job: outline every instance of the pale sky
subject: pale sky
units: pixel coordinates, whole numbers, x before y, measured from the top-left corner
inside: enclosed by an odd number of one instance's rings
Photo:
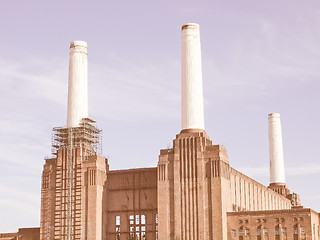
[[[281,114],[286,174],[286,182],[290,190],[299,193],[304,206],[320,212],[320,110],[318,106],[320,99],[320,0],[261,0],[155,1],[56,1],[24,1],[0,1],[0,8],[0,107],[0,232],[14,232],[20,227],[40,226],[40,212],[41,174],[45,157],[51,154],[51,128],[66,125],[69,43],[74,40],[82,40],[88,42],[89,80],[89,113],[103,131],[103,155],[109,158],[110,169],[119,169],[156,166],[160,149],[170,147],[176,134],[180,133],[180,30],[183,23],[194,22],[200,24],[202,52],[205,117],[205,130],[215,144],[221,144],[227,147],[230,165],[265,185],[269,185],[267,113],[277,112]]]

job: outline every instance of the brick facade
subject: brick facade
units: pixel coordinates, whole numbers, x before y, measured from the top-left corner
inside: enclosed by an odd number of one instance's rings
[[[306,209],[301,207],[302,208],[295,208],[283,210],[256,211],[238,212],[233,212],[227,213],[228,229],[228,239],[232,240],[239,239],[255,239],[284,240],[306,239],[307,240],[320,240],[319,223],[319,214],[310,209]]]
[[[319,240],[319,214],[309,209],[292,206],[293,202],[298,202],[299,198],[297,194],[291,194],[287,186],[265,186],[234,169],[230,167],[226,150],[222,145],[214,145],[204,131],[182,131],[173,141],[173,148],[161,150],[157,168],[148,168],[110,171],[107,159],[96,155],[85,155],[86,149],[82,147],[75,147],[72,152],[73,160],[72,224],[73,232],[72,239],[84,239],[89,240],[100,239],[104,240],[115,239],[220,239],[274,239],[278,240],[302,239]],[[66,228],[67,171],[66,167],[69,152],[67,148],[62,147],[57,150],[56,158],[46,159],[42,176],[41,215],[41,223],[40,232],[32,231],[39,239],[67,239]],[[0,239],[17,239],[17,233],[0,235]],[[30,240],[35,238],[25,234],[23,239]]]

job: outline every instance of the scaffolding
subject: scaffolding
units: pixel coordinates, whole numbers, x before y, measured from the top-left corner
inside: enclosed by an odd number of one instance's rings
[[[73,128],[69,128],[68,131],[68,149],[67,168],[67,217],[66,215],[67,223],[67,240],[72,240],[73,230],[74,230],[73,226],[72,215],[72,206],[73,202],[72,202],[73,182],[73,133]]]
[[[58,149],[65,148],[70,148],[70,142],[72,142],[72,147],[75,148],[84,147],[86,150],[86,156],[102,155],[102,131],[96,127],[96,121],[88,118],[83,118],[79,125],[80,126],[67,128],[68,127],[59,127],[53,128],[52,147],[52,155],[56,157]]]
[[[75,239],[75,226],[74,228],[75,220],[75,215],[73,212],[74,199],[75,191],[74,187],[76,186],[74,173],[76,171],[75,158],[75,151],[80,148],[83,153],[82,161],[87,161],[89,156],[102,155],[102,149],[101,145],[102,139],[102,131],[97,128],[94,120],[87,118],[83,118],[77,127],[58,127],[53,129],[52,142],[52,155],[57,158],[58,149],[64,149],[67,151],[66,166],[66,196],[67,198],[65,204],[66,215],[65,236],[67,240]]]

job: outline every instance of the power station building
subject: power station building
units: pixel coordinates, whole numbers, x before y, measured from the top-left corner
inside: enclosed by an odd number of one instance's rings
[[[45,160],[42,176],[41,205],[41,219],[40,228],[30,229],[28,234],[28,228],[12,234],[0,234],[0,239],[83,240],[208,240],[238,240],[252,239],[263,240],[320,239],[320,214],[301,205],[298,193],[290,193],[285,181],[280,114],[272,113],[268,115],[269,130],[270,186],[265,186],[231,167],[225,147],[213,143],[205,131],[204,122],[201,53],[199,25],[192,23],[182,25],[181,92],[181,129],[174,140],[172,148],[161,150],[157,167],[122,170],[109,170],[109,161],[101,154],[101,131],[97,128],[94,120],[88,118],[87,71],[87,43],[80,41],[71,42],[70,50],[67,127],[53,128],[52,158]]]

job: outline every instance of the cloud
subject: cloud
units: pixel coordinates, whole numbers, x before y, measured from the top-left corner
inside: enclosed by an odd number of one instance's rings
[[[63,96],[65,96],[66,90],[65,86],[66,72],[67,66],[63,66],[61,61],[58,59],[25,59],[23,62],[0,58],[0,82],[2,86],[0,92],[2,96],[1,100],[12,105],[18,103],[22,103],[19,100],[23,101],[23,99],[35,99],[43,101],[50,101],[56,104],[64,104],[65,102]],[[14,100],[15,96],[15,101],[10,102],[7,100]]]
[[[320,164],[307,164],[302,166],[296,167],[290,167],[285,169],[287,177],[288,176],[300,176],[307,175],[320,174]]]
[[[285,170],[285,175],[288,176],[302,176],[307,175],[320,174],[320,164],[305,164],[307,165],[296,167],[286,167]],[[269,176],[269,167],[266,166],[262,167],[250,167],[244,166],[246,167],[240,167],[236,170],[243,172],[249,176],[259,176],[264,177]]]
[[[141,65],[129,63],[123,59],[117,57],[115,65],[111,65],[91,64],[89,76],[95,83],[89,86],[89,92],[95,96],[90,98],[93,103],[93,107],[92,111],[101,115],[104,119],[108,119],[122,121],[129,121],[128,116],[130,116],[130,121],[140,121],[145,119],[164,118],[178,116],[177,111],[179,107],[179,95],[178,84],[172,84],[172,75],[167,73],[169,72],[179,72],[178,67],[169,61],[161,65],[144,63]],[[167,68],[167,71],[162,70]]]
[[[224,48],[223,51],[216,49],[212,57],[216,58],[212,62],[217,63],[219,70],[216,77],[219,81],[219,85],[240,86],[246,86],[250,85],[267,91],[267,87],[261,88],[261,86],[271,86],[278,82],[296,81],[316,81],[320,76],[319,64],[320,60],[320,47],[318,43],[320,39],[318,32],[319,24],[319,17],[315,14],[311,15],[303,14],[303,20],[297,20],[300,18],[293,18],[290,22],[282,21],[268,17],[261,17],[250,22],[246,31],[239,33],[236,38],[225,39],[224,45],[228,44],[228,48]]]
[[[17,189],[12,186],[7,186],[1,183],[0,188],[0,193],[1,219],[9,219],[13,216],[16,216],[14,223],[7,221],[2,222],[0,228],[0,232],[15,232],[20,227],[39,226],[40,204],[40,195],[32,192],[30,190],[26,191],[22,188]],[[28,222],[26,226],[26,222]]]
[[[303,198],[305,200],[315,200],[320,199],[320,195],[310,196],[308,196],[304,195]]]
[[[0,132],[1,137],[0,140],[0,163],[2,167],[0,172],[6,173],[5,169],[12,167],[16,168],[18,167],[20,171],[32,172],[35,170],[39,170],[39,160],[42,160],[44,156],[50,153],[50,132],[45,133],[46,128],[42,127],[38,120],[35,119],[27,120],[23,118],[15,118],[15,110],[12,114],[9,112],[6,116],[7,119],[0,120],[1,127]],[[15,120],[9,120],[13,118]]]
[[[13,187],[8,187],[7,185],[1,184],[0,187],[0,193],[3,197],[2,196],[2,200],[7,198],[8,199],[21,199],[22,202],[27,203],[30,205],[37,206],[39,201],[39,195],[32,192],[26,191],[22,189],[16,189]],[[12,203],[8,203],[6,204],[10,204]]]
[[[235,168],[239,171],[242,172],[251,177],[256,176],[268,176],[269,174],[269,168],[267,167],[248,167],[247,166],[243,167]]]

